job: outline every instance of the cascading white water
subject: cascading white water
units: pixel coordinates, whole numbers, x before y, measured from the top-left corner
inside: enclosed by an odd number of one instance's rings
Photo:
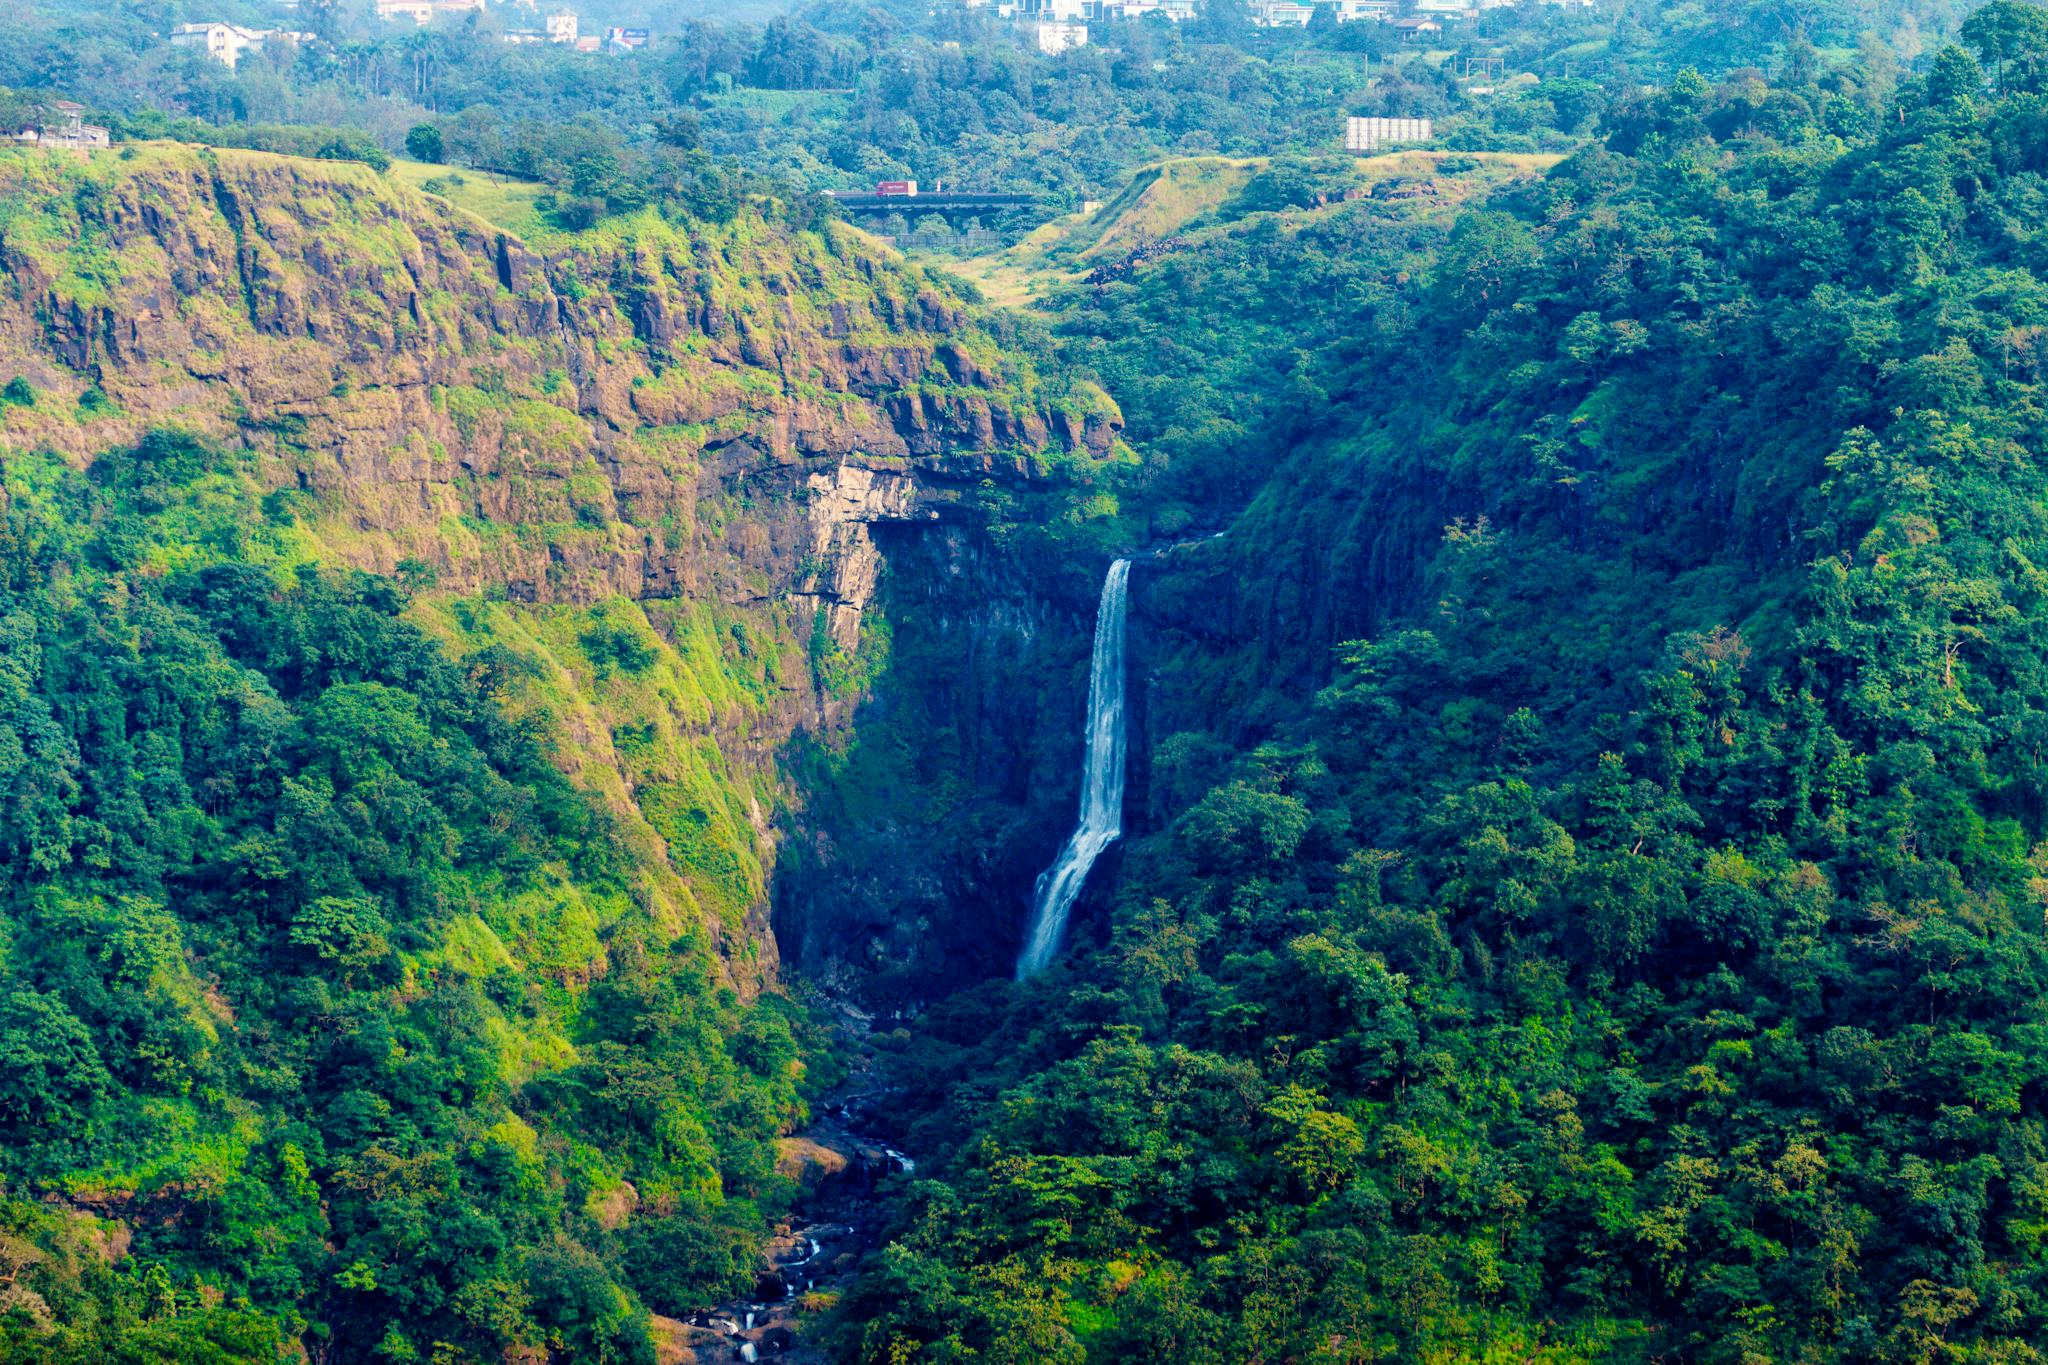
[[[1103,849],[1120,836],[1126,749],[1124,714],[1126,610],[1130,560],[1118,559],[1108,569],[1099,604],[1093,643],[1079,817],[1075,829],[1054,864],[1038,878],[1032,922],[1015,970],[1020,981],[1045,968],[1060,948],[1072,906]]]

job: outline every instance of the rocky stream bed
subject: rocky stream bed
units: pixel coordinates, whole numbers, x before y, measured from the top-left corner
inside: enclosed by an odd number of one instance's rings
[[[768,1245],[752,1294],[727,1300],[687,1319],[656,1319],[662,1365],[702,1365],[730,1361],[773,1361],[793,1365],[826,1365],[831,1358],[815,1339],[826,1308],[851,1286],[865,1254],[882,1243],[887,1207],[880,1188],[889,1177],[912,1173],[915,1159],[877,1134],[887,1129],[885,1108],[891,1092],[876,1087],[864,1064],[841,1091],[820,1103],[818,1118],[787,1143],[792,1163],[804,1168],[804,1194]]]

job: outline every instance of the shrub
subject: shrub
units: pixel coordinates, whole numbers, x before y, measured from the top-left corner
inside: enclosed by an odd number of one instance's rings
[[[440,130],[432,124],[422,123],[410,128],[405,138],[405,146],[408,154],[418,161],[433,163],[442,162],[445,158],[444,140]]]
[[[594,198],[576,198],[572,197],[558,201],[553,215],[557,224],[566,229],[579,231],[591,228],[603,217],[606,211],[605,200]]]

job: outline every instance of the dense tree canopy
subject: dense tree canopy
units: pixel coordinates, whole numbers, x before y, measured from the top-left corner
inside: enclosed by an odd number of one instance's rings
[[[380,164],[395,154],[541,182],[559,228],[646,206],[758,228],[748,194],[815,223],[810,188],[901,173],[1074,195],[1176,151],[1270,155],[1195,224],[1059,286],[1045,322],[991,324],[991,336],[1123,405],[1120,457],[948,490],[947,550],[1022,599],[1018,649],[951,654],[947,604],[897,580],[879,606],[908,626],[845,753],[797,745],[798,813],[891,914],[1010,828],[1037,774],[989,754],[1059,708],[988,715],[968,699],[1064,695],[1106,552],[1156,548],[1133,575],[1134,758],[1126,840],[1100,869],[1066,958],[1029,983],[928,981],[885,962],[867,985],[907,1010],[878,1039],[915,1176],[886,1188],[894,1225],[834,1318],[830,1346],[862,1363],[1367,1360],[2040,1362],[2048,1331],[2048,577],[2048,238],[2048,26],[2028,3],[1511,6],[1475,28],[1523,77],[1493,93],[1370,25],[1255,32],[1229,0],[1186,27],[1106,26],[1090,50],[1045,60],[971,13],[822,5],[757,24],[690,22],[616,59],[499,42],[495,18],[398,33],[308,0],[321,41],[224,70],[159,43],[165,9],[62,4],[0,19],[1,114],[84,95],[120,129]],[[319,567],[289,488],[264,488],[245,451],[141,429],[89,461],[6,449],[0,589],[0,1361],[264,1361],[316,1345],[327,1361],[652,1361],[651,1323],[745,1288],[790,1191],[771,1141],[804,1120],[816,1026],[785,996],[739,1000],[703,930],[652,915],[605,808],[558,771],[549,724],[509,718],[523,657],[430,636],[399,580]],[[1333,202],[1317,161],[1344,111],[1439,116],[1446,143],[1426,192]],[[645,670],[652,645],[593,616],[579,647],[602,676]],[[0,417],[58,402],[40,368],[0,385]],[[1540,150],[1544,170],[1467,182],[1482,152]],[[999,939],[1017,907],[960,896],[946,912]],[[820,631],[809,667],[852,670]]]
[[[1248,498],[1226,537],[1137,574],[1153,737],[1135,835],[1068,963],[1023,988],[997,984],[944,1003],[901,1051],[926,1163],[893,1244],[855,1294],[844,1347],[860,1360],[1380,1359],[2038,1360],[2048,1315],[2039,1237],[2048,1157],[2043,858],[2048,858],[2039,559],[2048,552],[2036,335],[2048,294],[2032,211],[2047,164],[2035,134],[2035,13],[1987,11],[1893,94],[1882,71],[1712,82],[1688,72],[1607,112],[1602,142],[1452,222],[1398,219],[1374,204],[1250,216],[1066,301],[1060,354],[1100,368],[1151,463],[1120,496],[1135,535]]]
[[[652,1361],[647,1311],[680,1312],[751,1280],[762,1213],[786,1196],[771,1168],[773,1136],[799,1113],[788,1007],[737,1008],[696,929],[678,937],[639,912],[633,879],[604,813],[555,769],[544,734],[507,721],[495,701],[509,661],[487,654],[456,660],[401,616],[406,596],[389,580],[296,567],[289,497],[259,499],[247,460],[168,431],[97,459],[87,478],[50,459],[9,456],[0,580],[0,858],[9,870],[0,930],[0,1181],[55,1203],[0,1202],[0,1258],[7,1266],[0,1359],[274,1361],[280,1338],[310,1329],[336,1360],[484,1359],[542,1347],[578,1361]],[[579,990],[574,944],[602,933],[612,968],[599,985]],[[118,1216],[134,1244],[113,1268],[89,1216]],[[648,1212],[622,1233],[597,1210],[625,1186]]]

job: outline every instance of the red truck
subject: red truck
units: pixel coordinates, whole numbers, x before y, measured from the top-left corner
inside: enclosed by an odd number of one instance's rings
[[[874,192],[877,197],[915,197],[918,193],[918,182],[914,180],[883,180],[875,183]]]

